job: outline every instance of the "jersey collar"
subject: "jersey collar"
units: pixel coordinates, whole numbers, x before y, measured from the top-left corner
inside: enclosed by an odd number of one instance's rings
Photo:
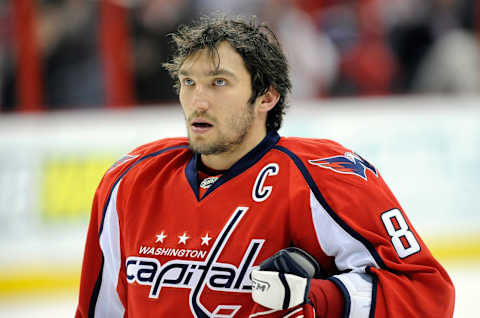
[[[229,180],[242,173],[257,162],[279,141],[280,137],[276,131],[269,131],[263,140],[249,152],[238,161],[229,169],[213,184],[209,188],[202,198],[199,198],[198,181],[197,175],[198,173],[197,169],[200,156],[198,153],[194,153],[191,159],[186,166],[186,176],[192,189],[195,194],[198,201],[208,196],[213,191]]]

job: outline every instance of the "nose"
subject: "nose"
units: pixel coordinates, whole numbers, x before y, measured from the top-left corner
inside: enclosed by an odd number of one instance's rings
[[[197,85],[194,90],[193,95],[192,104],[195,109],[201,111],[206,111],[209,107],[210,106],[209,99],[207,93],[204,88],[201,87],[201,85]]]

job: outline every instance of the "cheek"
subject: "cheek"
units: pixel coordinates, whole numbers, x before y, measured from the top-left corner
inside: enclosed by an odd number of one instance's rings
[[[188,97],[183,94],[180,93],[179,96],[179,102],[181,106],[184,113],[187,113],[190,105]]]
[[[179,102],[182,104],[180,105],[184,105],[186,99],[185,94],[181,89],[178,96],[179,98]]]

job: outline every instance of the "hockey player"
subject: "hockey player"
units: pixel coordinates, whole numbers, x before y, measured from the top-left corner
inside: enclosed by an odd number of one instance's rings
[[[138,147],[119,160],[105,174],[95,194],[84,257],[77,317],[219,317],[345,317],[349,318],[452,317],[454,302],[454,289],[446,272],[433,257],[375,167],[356,153],[331,140],[280,137],[277,132],[281,125],[290,86],[287,62],[274,35],[267,27],[248,20],[214,17],[201,19],[193,25],[181,27],[173,37],[177,48],[176,56],[165,66],[176,80],[180,103],[184,112],[188,138],[163,139]]]

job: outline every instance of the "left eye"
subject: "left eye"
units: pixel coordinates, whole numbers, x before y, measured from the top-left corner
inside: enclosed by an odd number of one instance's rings
[[[226,81],[223,79],[215,79],[214,84],[214,85],[219,86],[224,86],[226,85]]]

